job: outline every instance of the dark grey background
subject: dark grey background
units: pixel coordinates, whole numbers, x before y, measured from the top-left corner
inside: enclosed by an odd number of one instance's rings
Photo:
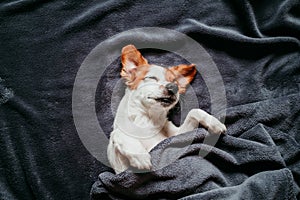
[[[299,89],[300,85],[299,72],[300,55],[299,48],[300,24],[299,20],[300,6],[298,0],[270,1],[238,0],[150,1],[77,1],[73,0],[59,1],[22,0],[18,1],[1,1],[0,9],[0,118],[0,199],[88,199],[90,190],[99,173],[109,169],[92,157],[82,144],[77,134],[72,117],[71,103],[72,99],[72,88],[77,71],[85,58],[93,48],[101,42],[116,34],[133,28],[149,26],[170,28],[186,34],[200,43],[209,53],[218,67],[225,84],[229,113],[226,122],[230,134],[237,136],[241,133],[260,123],[289,135],[299,143],[300,139],[299,130]],[[110,96],[109,89],[118,78],[119,69],[115,68],[108,72],[99,84],[97,95],[97,113],[100,123],[105,123],[107,133],[111,130],[112,118],[110,111],[110,102],[106,101]],[[184,61],[174,54],[155,50],[144,51],[145,57],[151,62],[167,66]],[[192,85],[198,95],[201,108],[210,111],[209,93],[199,73]],[[294,157],[289,161],[293,168],[294,179],[300,184],[299,158]],[[119,61],[114,61],[114,66],[120,68]],[[230,130],[239,130],[239,132],[230,132]]]

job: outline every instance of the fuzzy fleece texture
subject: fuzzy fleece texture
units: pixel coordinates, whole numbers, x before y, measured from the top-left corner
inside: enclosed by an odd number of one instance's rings
[[[300,108],[300,41],[300,4],[298,0],[272,0],[223,0],[157,1],[143,0],[77,1],[8,0],[0,2],[1,39],[0,80],[0,199],[179,199],[299,199],[300,171],[300,122],[299,118]],[[100,43],[121,32],[141,27],[160,27],[178,31],[187,35],[199,43],[209,54],[218,68],[225,86],[227,103],[225,121],[228,131],[226,136],[221,137],[208,155],[202,158],[198,155],[199,149],[210,149],[203,142],[206,130],[200,127],[195,131],[163,141],[151,151],[153,163],[158,166],[161,160],[173,155],[172,152],[192,142],[186,152],[172,164],[150,173],[134,174],[129,170],[116,176],[109,167],[105,166],[89,153],[78,136],[72,115],[72,92],[76,75],[82,63],[91,50]],[[96,94],[96,110],[99,123],[108,137],[112,130],[113,118],[112,100],[116,103],[121,98],[124,87],[120,87],[120,59],[116,59],[107,69],[99,81]],[[183,58],[173,53],[156,49],[146,49],[141,51],[150,63],[169,66],[186,62]],[[191,85],[197,96],[200,108],[211,112],[210,93],[203,79],[205,75],[199,71]],[[153,38],[146,36],[147,40],[164,45],[177,40],[171,36],[157,35]],[[176,110],[170,114],[170,118],[179,125],[180,113]],[[116,86],[122,90],[117,96],[112,96]]]

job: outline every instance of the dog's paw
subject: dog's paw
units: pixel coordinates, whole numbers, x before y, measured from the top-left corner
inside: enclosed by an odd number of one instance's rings
[[[140,170],[151,170],[152,166],[151,159],[151,157],[149,153],[142,153],[140,154],[132,154],[129,156],[128,157],[129,162],[131,166],[136,168]]]
[[[208,127],[208,130],[210,133],[219,134],[225,133],[227,129],[225,128],[227,127],[216,118],[212,116],[211,117]]]

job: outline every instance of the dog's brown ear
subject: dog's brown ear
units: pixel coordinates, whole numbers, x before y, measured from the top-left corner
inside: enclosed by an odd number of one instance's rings
[[[136,48],[134,45],[128,45],[124,47],[123,46],[121,58],[122,65],[121,76],[126,80],[126,84],[129,86],[135,84],[136,84],[137,75],[138,76],[140,76],[140,74],[138,74],[139,68],[144,68],[148,66],[148,62],[141,54]]]
[[[179,93],[185,93],[187,85],[193,80],[197,72],[195,65],[195,64],[188,65],[184,64],[183,64],[175,66],[169,68],[170,71],[175,75],[175,79],[177,80],[179,88]]]

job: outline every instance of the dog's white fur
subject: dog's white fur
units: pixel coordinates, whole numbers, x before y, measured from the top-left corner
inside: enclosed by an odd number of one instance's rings
[[[219,120],[200,109],[194,109],[189,112],[184,122],[180,127],[176,127],[172,122],[168,121],[167,117],[168,111],[179,101],[179,93],[184,93],[186,85],[193,79],[196,72],[194,65],[184,65],[167,69],[156,65],[149,65],[147,61],[133,45],[128,45],[123,48],[122,53],[122,61],[123,67],[121,75],[126,81],[128,86],[118,108],[114,123],[113,132],[111,133],[107,152],[109,161],[116,174],[125,170],[130,166],[134,167],[138,169],[150,170],[152,166],[149,151],[156,145],[163,140],[169,137],[193,130],[198,127],[199,123],[206,127],[211,133],[220,134],[226,132],[226,127]],[[170,84],[172,80],[173,91],[167,89]],[[172,77],[168,77],[167,72]],[[176,84],[178,88],[173,85]]]

